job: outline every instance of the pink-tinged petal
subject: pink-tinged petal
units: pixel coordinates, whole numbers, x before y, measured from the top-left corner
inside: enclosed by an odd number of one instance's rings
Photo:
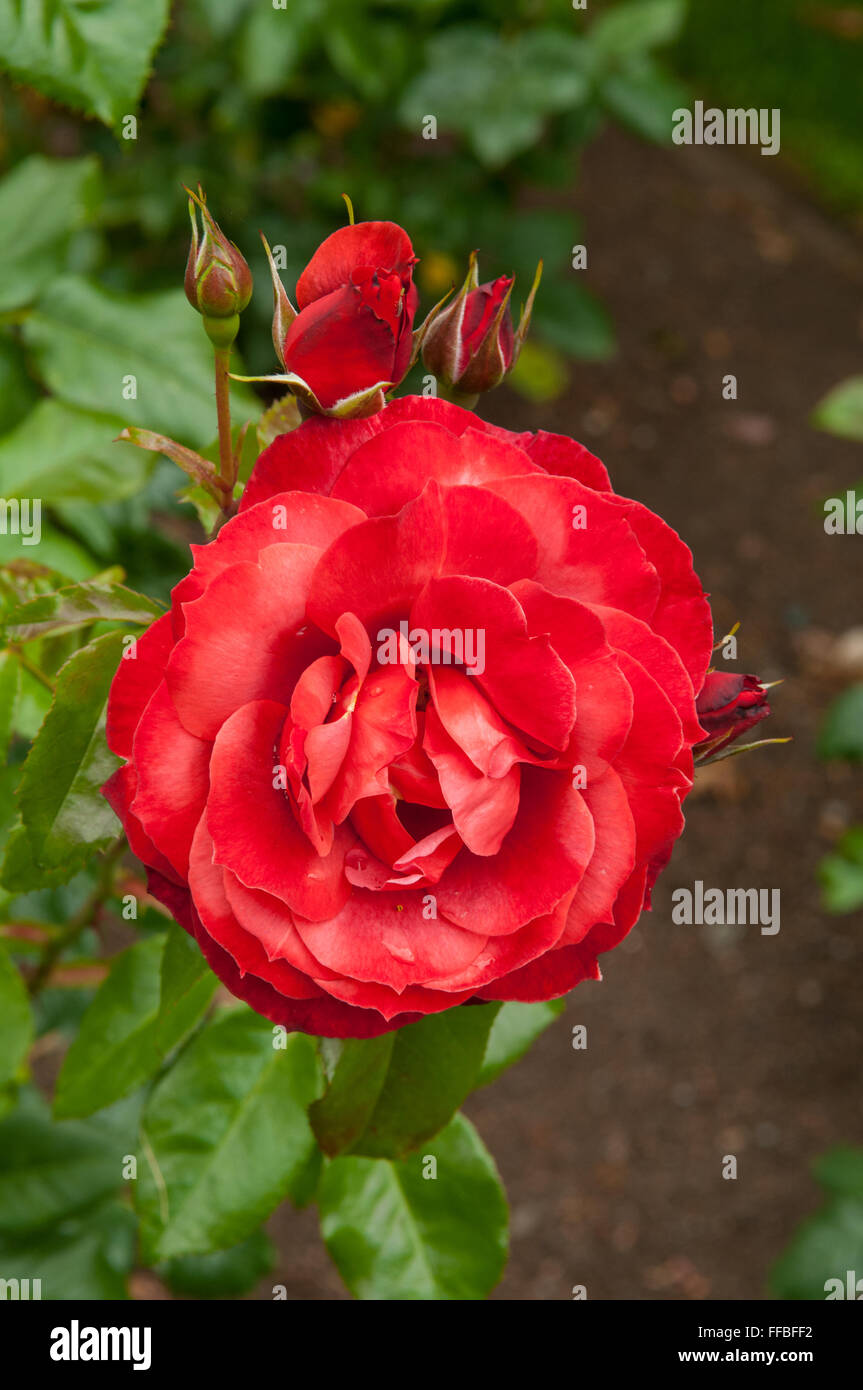
[[[427,883],[436,884],[462,848],[462,840],[453,825],[444,825],[422,837],[411,849],[405,851],[393,862],[393,871],[410,875],[414,871]]]
[[[486,937],[463,930],[442,918],[428,920],[423,915],[423,893],[409,890],[402,894],[383,894],[356,889],[339,914],[327,921],[310,922],[297,917],[297,930],[310,952],[330,970],[343,977],[386,985],[399,993],[407,988],[463,969],[481,953]]]
[[[322,557],[313,576],[308,604],[308,616],[324,631],[335,634],[337,621],[347,612],[355,614],[376,643],[381,629],[395,625],[408,611],[416,593],[430,577],[441,570],[446,538],[441,489],[433,482],[428,484],[421,495],[395,516],[370,519],[340,536]]]
[[[682,722],[684,736],[689,743],[696,743],[703,735],[696,713],[692,683],[681,658],[674,647],[645,623],[618,609],[597,607],[595,611],[604,626],[607,638],[612,647],[624,651],[637,660],[658,682],[668,696]]]
[[[494,481],[487,487],[504,498],[524,516],[536,536],[543,538],[535,579],[551,591],[584,602],[620,607],[649,621],[660,597],[660,582],[656,569],[647,556],[627,518],[615,504],[611,494],[600,493],[572,479],[538,475]]]
[[[522,607],[509,591],[484,579],[453,577],[432,579],[420,594],[411,611],[411,627],[433,632],[460,634],[466,652],[465,632],[473,632],[477,656],[481,637],[484,643],[484,668],[481,672],[477,660],[475,679],[500,716],[523,733],[553,749],[566,747],[575,717],[575,689],[572,677],[545,637],[529,637]],[[449,641],[446,652],[458,656],[457,648]]]
[[[411,748],[399,756],[390,764],[389,773],[390,785],[399,797],[409,802],[434,808],[446,808],[447,804],[442,792],[436,770],[421,746],[424,729],[424,712],[417,710],[417,740]]]
[[[581,444],[571,438],[540,430],[532,435],[516,437],[521,446],[533,461],[551,475],[571,477],[589,487],[602,492],[611,492],[611,486],[607,471],[601,461]]]
[[[210,744],[189,734],[179,721],[164,680],[153,696],[139,724],[134,743],[134,758],[138,776],[136,793],[132,808],[146,832],[182,877],[187,877],[189,852],[196,827],[203,812],[208,792]]]
[[[612,920],[613,909],[619,893],[629,878],[635,866],[636,834],[634,820],[623,784],[614,770],[610,768],[597,782],[588,784],[583,796],[593,818],[596,837],[594,852],[576,891],[570,907],[561,941],[564,946],[582,941],[597,923]]]
[[[351,746],[354,716],[349,712],[329,724],[321,724],[309,731],[305,739],[304,750],[307,763],[307,780],[312,803],[317,804],[323,800],[341,774]]]
[[[257,564],[242,562],[215,576],[205,594],[185,608],[186,634],[173,651],[166,672],[167,684],[179,716],[188,731],[200,738],[213,739],[226,719],[243,704],[268,697],[288,703],[297,679],[313,659],[332,651],[334,643],[306,624],[305,609],[310,580],[321,553],[314,547],[287,543],[262,550]]]
[[[350,283],[356,267],[369,267],[396,273],[406,282],[416,258],[408,234],[395,223],[384,221],[368,221],[340,228],[321,243],[298,280],[296,290],[297,303],[300,309]]]
[[[433,707],[429,706],[426,712],[424,747],[437,770],[443,792],[451,809],[455,828],[469,851],[478,856],[496,856],[504,838],[513,825],[519,806],[520,772],[517,765],[512,765],[500,777],[491,777],[478,770],[447,732]]]
[[[540,763],[514,731],[498,714],[473,678],[452,667],[440,665],[429,667],[429,682],[437,717],[448,735],[470,760],[479,772],[495,778],[503,777],[516,761]]]
[[[173,646],[173,634],[170,614],[164,614],[143,633],[120,661],[111,686],[108,705],[106,734],[108,745],[116,755],[127,758],[131,756],[135,730],[154,692],[164,678],[165,668]]]
[[[567,757],[570,763],[584,766],[588,780],[601,776],[623,746],[632,722],[633,700],[631,688],[622,672],[616,655],[608,641],[604,626],[591,609],[575,600],[554,595],[542,586],[526,581],[512,586],[512,591],[524,609],[530,635],[547,634],[555,651],[572,673],[576,690],[576,720]]]
[[[368,635],[361,623],[353,612],[345,612],[335,624],[335,632],[340,644],[341,654],[353,667],[360,685],[365,681],[371,664],[372,652]]]
[[[354,807],[351,816],[351,825],[361,841],[346,857],[346,869],[350,866],[351,882],[360,882],[369,870],[369,886],[384,887],[384,881],[378,882],[378,866],[365,863],[371,854],[380,864],[390,868],[402,854],[413,848],[416,841],[398,817],[396,800],[390,791],[361,799]]]
[[[348,666],[341,656],[331,655],[319,658],[308,666],[299,677],[291,695],[290,712],[293,723],[304,730],[310,730],[323,723],[331,712],[338,693],[348,671]]]
[[[351,891],[343,872],[345,852],[353,843],[353,835],[346,828],[336,832],[331,852],[323,858],[317,854],[298,825],[285,792],[273,787],[273,769],[277,762],[276,751],[287,709],[275,702],[263,700],[244,705],[224,724],[215,742],[210,765],[211,787],[206,818],[215,847],[215,860],[235,873],[243,884],[268,891],[305,916],[321,920],[336,914]]]
[[[443,877],[437,888],[438,910],[454,923],[487,936],[507,935],[551,911],[578,884],[593,853],[595,837],[592,817],[581,794],[573,789],[568,772],[556,773],[526,766],[522,768],[520,805],[516,820],[495,859],[483,859],[463,851]]]
[[[493,479],[540,471],[521,449],[474,429],[468,429],[460,438],[439,424],[411,421],[395,425],[371,438],[353,453],[335,483],[332,495],[361,507],[370,516],[390,515],[397,512],[421,491],[426,482],[433,479],[443,487],[462,485],[480,486]]]
[[[281,960],[270,960],[258,939],[241,926],[232,910],[225,891],[226,871],[213,861],[214,846],[203,817],[194,837],[190,859],[189,883],[200,920],[210,937],[231,955],[241,973],[250,972],[267,981],[288,998],[305,999],[318,997],[321,989],[313,981]]]
[[[351,720],[349,746],[335,776],[326,800],[327,808],[336,825],[344,820],[357,800],[384,792],[388,789],[387,769],[392,760],[412,747],[417,731],[415,710],[418,684],[401,665],[378,668],[370,673],[360,689]]]

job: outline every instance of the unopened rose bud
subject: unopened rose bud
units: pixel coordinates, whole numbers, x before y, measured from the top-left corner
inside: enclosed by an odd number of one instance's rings
[[[472,253],[467,277],[458,296],[432,319],[424,333],[422,347],[423,363],[443,387],[461,397],[471,398],[498,385],[515,365],[528,330],[533,304],[541,273],[541,262],[517,330],[514,326],[509,305],[515,277],[502,276],[493,282],[479,283],[476,253]]]
[[[702,760],[706,757],[712,757],[772,713],[767,698],[768,688],[752,675],[710,672],[696,701],[697,718],[707,737],[693,749],[697,760]]]
[[[186,268],[184,284],[186,295],[191,305],[202,315],[208,335],[216,347],[229,347],[236,337],[239,327],[239,315],[247,306],[252,295],[253,281],[249,266],[236,246],[226,237],[208,210],[203,193],[195,194],[189,190],[189,210],[192,227],[192,240]],[[200,211],[203,233],[199,232],[197,212]]]

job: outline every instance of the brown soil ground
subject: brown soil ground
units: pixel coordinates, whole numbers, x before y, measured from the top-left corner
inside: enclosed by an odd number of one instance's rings
[[[714,606],[717,635],[741,620],[739,668],[786,682],[776,693],[771,732],[795,741],[726,762],[702,776],[688,807],[688,828],[656,892],[654,910],[618,952],[605,957],[605,980],[575,990],[562,1017],[525,1060],[466,1106],[499,1164],[512,1204],[512,1255],[496,1299],[568,1300],[573,1285],[585,1284],[589,1299],[756,1299],[766,1296],[767,1271],[799,1220],[818,1204],[809,1161],[835,1142],[863,1142],[860,915],[831,919],[820,911],[815,865],[848,821],[863,819],[863,777],[846,767],[825,768],[814,757],[814,739],[823,710],[843,683],[863,673],[859,641],[855,664],[833,639],[863,622],[863,539],[824,535],[821,502],[863,481],[863,449],[811,429],[810,409],[834,383],[862,368],[863,265],[859,249],[794,191],[768,181],[762,164],[717,149],[659,151],[609,132],[588,154],[577,194],[590,248],[587,282],[616,315],[621,348],[614,362],[575,369],[569,393],[552,407],[533,407],[502,391],[488,405],[498,423],[574,433],[605,459],[617,490],[641,499],[675,526],[690,544]],[[706,886],[781,888],[781,930],[679,926],[671,923],[671,892],[700,878]],[[272,1282],[282,1282],[293,1300],[347,1297],[319,1241],[313,1212],[281,1211],[272,1222],[282,1255]],[[738,376],[739,400],[722,400],[724,374]],[[588,1050],[573,1051],[570,1030],[587,1024]],[[722,1179],[722,1159],[737,1156],[737,1180]]]

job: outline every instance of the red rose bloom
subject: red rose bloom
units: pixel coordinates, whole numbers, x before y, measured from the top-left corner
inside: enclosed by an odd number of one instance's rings
[[[114,678],[108,713],[108,742],[127,761],[106,786],[136,852],[149,868],[151,889],[197,939],[211,966],[232,992],[286,1028],[333,1036],[373,1036],[468,1000],[539,1000],[561,995],[585,978],[599,978],[597,956],[617,944],[635,923],[682,827],[681,803],[691,784],[692,746],[705,737],[695,713],[712,646],[711,616],[688,550],[673,531],[643,505],[613,494],[601,462],[567,437],[505,432],[444,401],[404,397],[368,419],[307,422],[271,445],[257,463],[237,516],[195,554],[194,570],[174,589],[172,610],[149,629]]]
[[[419,296],[411,276],[416,260],[408,234],[392,222],[366,222],[341,228],[322,242],[296,284],[298,312],[290,324],[280,350],[287,380],[296,394],[315,412],[340,416],[368,413],[383,406],[384,392],[402,380],[411,362],[413,321]]]

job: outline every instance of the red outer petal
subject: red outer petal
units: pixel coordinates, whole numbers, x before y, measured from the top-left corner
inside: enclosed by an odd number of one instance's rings
[[[333,486],[333,495],[364,509],[371,516],[394,514],[420,492],[428,480],[433,479],[443,486],[469,485],[482,486],[489,480],[540,471],[524,452],[512,444],[470,428],[459,438],[441,424],[412,421],[394,425],[361,444],[348,460]]]
[[[150,699],[163,678],[165,667],[173,645],[171,614],[164,614],[138,638],[131,651],[134,655],[124,656],[120,661],[110,689],[107,716],[106,736],[109,747],[118,757],[131,757],[135,729]]]
[[[274,698],[287,703],[299,676],[310,662],[333,650],[333,643],[312,629],[299,638],[299,630],[306,627],[306,596],[320,553],[316,547],[290,544],[271,546],[260,553],[258,564],[242,562],[218,574],[201,597],[185,607],[186,633],[171,655],[165,677],[180,719],[190,733],[213,740],[226,719],[241,706],[255,699]]]
[[[536,434],[517,436],[518,442],[532,460],[550,474],[573,478],[589,487],[605,492],[612,491],[607,471],[601,461],[581,444],[570,438],[540,430]]]
[[[134,740],[134,760],[137,771],[137,789],[132,809],[153,841],[182,877],[187,877],[189,852],[196,827],[204,810],[209,784],[210,744],[189,734],[180,722],[164,680],[152,698],[139,724]]]
[[[543,544],[538,568],[534,577],[553,592],[583,601],[617,607],[649,620],[657,607],[661,585],[655,568],[646,556],[629,522],[606,494],[597,492],[573,480],[534,475],[497,481],[487,485],[521,512]],[[574,507],[583,507],[587,525],[577,529],[572,522],[581,519],[581,514],[572,512]]]

